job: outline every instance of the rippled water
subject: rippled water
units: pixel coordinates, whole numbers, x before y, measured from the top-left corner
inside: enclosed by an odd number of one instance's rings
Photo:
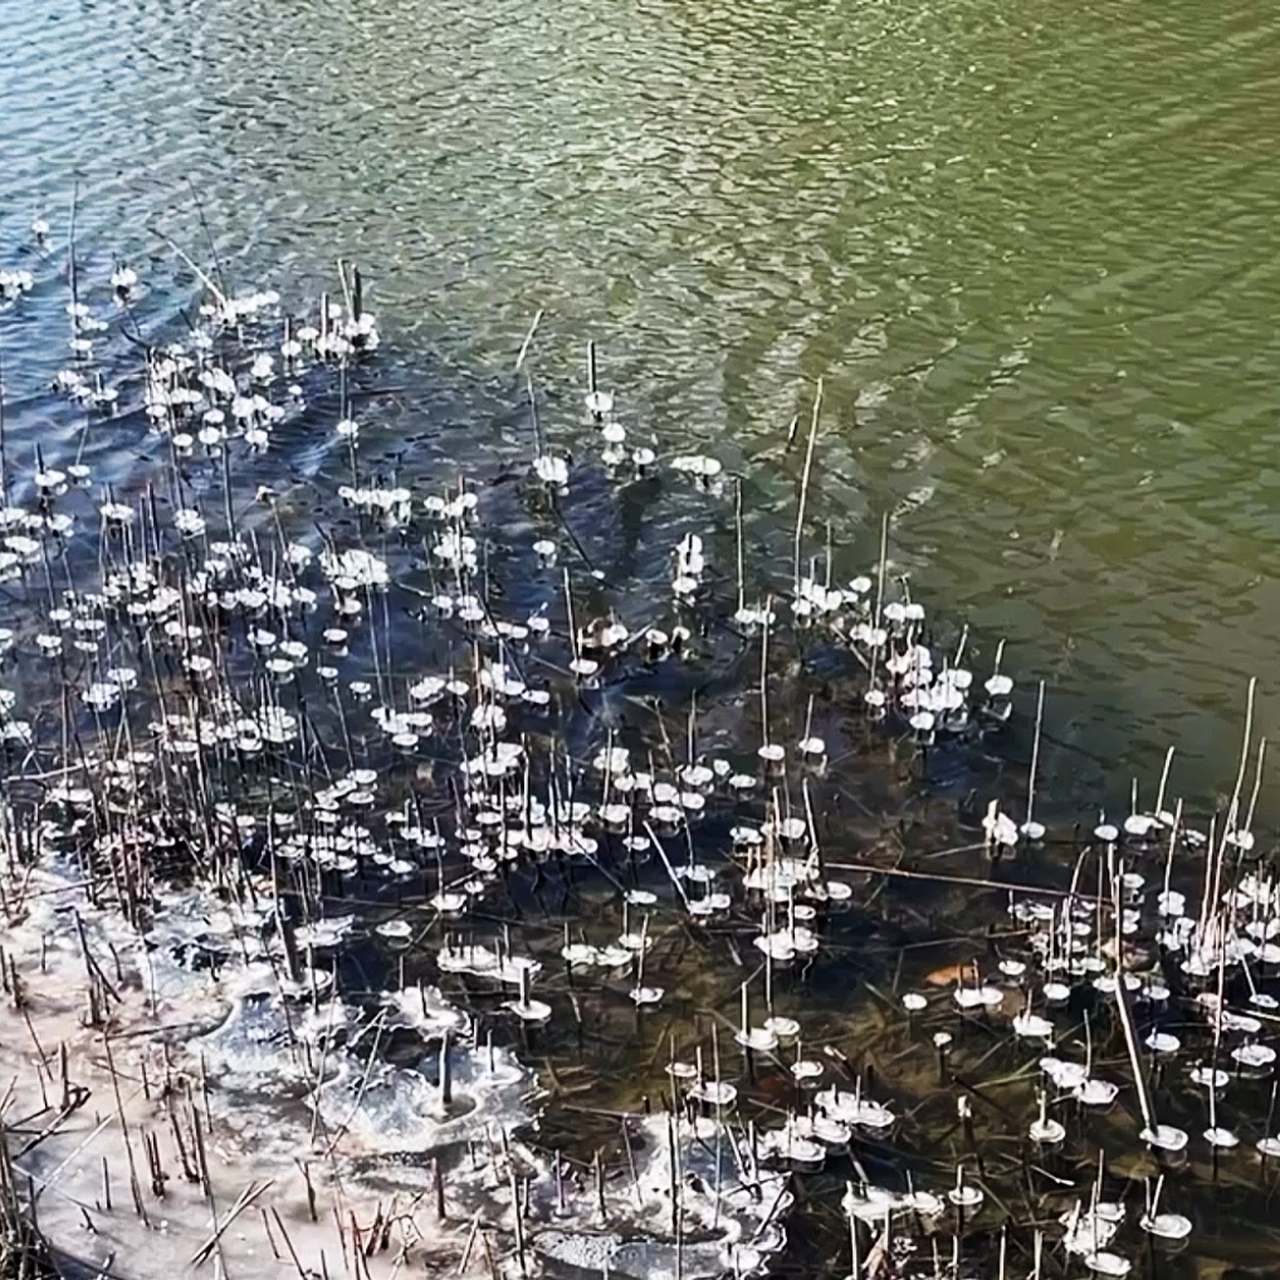
[[[1067,793],[1153,771],[1167,741],[1182,748],[1178,780],[1199,793],[1230,785],[1245,679],[1262,677],[1261,729],[1271,728],[1280,703],[1268,687],[1276,613],[1278,360],[1274,140],[1280,120],[1280,17],[1259,3],[1049,6],[1022,0],[879,5],[641,2],[591,9],[532,0],[496,5],[393,0],[377,5],[0,2],[5,48],[0,64],[0,241],[11,247],[42,212],[61,246],[77,184],[80,257],[101,267],[115,253],[173,259],[161,231],[208,264],[213,240],[223,269],[255,280],[281,266],[304,283],[331,279],[338,254],[364,265],[389,345],[444,386],[479,378],[501,402],[514,355],[535,311],[545,309],[534,358],[539,382],[562,391],[578,381],[585,337],[600,340],[604,373],[636,419],[671,440],[684,432],[747,468],[761,512],[790,521],[799,459],[782,449],[791,415],[806,414],[819,376],[827,389],[812,519],[832,522],[835,539],[872,547],[881,511],[896,510],[892,548],[929,594],[987,635],[1009,634],[1014,668],[1051,680],[1049,766]],[[0,342],[18,446],[36,430],[40,386],[63,359],[65,333],[42,308],[0,320]],[[432,419],[432,449],[477,448],[473,437],[445,430],[466,413],[456,401]],[[170,317],[188,297],[178,290],[150,305]],[[46,288],[57,288],[61,253],[43,269]],[[407,434],[424,402],[403,406]]]

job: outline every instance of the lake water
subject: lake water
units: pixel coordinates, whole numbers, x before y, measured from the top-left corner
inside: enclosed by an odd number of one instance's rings
[[[406,367],[429,358],[434,377],[519,400],[510,367],[535,312],[544,309],[532,366],[541,385],[576,396],[586,338],[599,341],[602,373],[632,422],[670,445],[684,438],[747,473],[760,517],[790,525],[802,451],[782,449],[792,415],[807,416],[819,377],[826,393],[809,514],[860,562],[873,558],[882,512],[894,512],[891,552],[922,594],[986,644],[1009,637],[1008,670],[1050,681],[1048,765],[1062,801],[1125,793],[1133,769],[1149,780],[1167,743],[1180,746],[1176,785],[1201,798],[1231,785],[1247,678],[1260,676],[1259,728],[1274,728],[1280,413],[1275,139],[1280,128],[1280,15],[1258,2],[1049,5],[1022,0],[770,4],[652,0],[606,5],[395,0],[365,5],[0,0],[0,240],[9,259],[39,213],[62,244],[77,184],[79,253],[88,265],[120,255],[177,265],[161,233],[239,278],[331,282],[339,255],[362,264],[388,347]],[[15,448],[30,447],[42,385],[65,358],[66,331],[42,310],[0,320]],[[457,411],[430,424],[440,451],[482,450]],[[546,426],[571,443],[573,413]]]
[[[626,663],[597,685],[569,678],[566,626],[530,666],[557,687],[533,787],[558,796],[558,759],[588,761],[626,735],[650,759],[734,750],[767,737],[754,682],[766,670],[778,742],[825,734],[830,767],[789,773],[788,823],[811,801],[841,894],[822,888],[822,960],[759,974],[759,884],[702,937],[675,871],[608,834],[601,863],[533,857],[502,875],[468,834],[466,859],[492,863],[466,926],[445,906],[446,854],[362,881],[288,889],[301,915],[347,913],[353,941],[323,956],[324,974],[378,1027],[387,987],[437,982],[459,939],[523,948],[544,966],[549,1025],[517,1028],[501,981],[449,968],[449,990],[553,1096],[540,1111],[542,1143],[583,1166],[673,1085],[672,1060],[725,1053],[749,1115],[771,1125],[801,1094],[789,1070],[728,1050],[745,994],[795,1014],[827,1077],[893,1089],[905,1119],[895,1144],[856,1143],[874,1178],[921,1168],[940,1189],[973,1146],[998,1215],[1017,1222],[1012,1274],[1029,1274],[1024,1239],[1096,1176],[1135,1208],[1155,1164],[1134,1142],[1134,1098],[1093,1113],[1050,1100],[1072,1123],[1064,1155],[1027,1165],[1039,1049],[1000,1047],[1021,1004],[968,1018],[948,987],[977,957],[1020,999],[1034,913],[1008,920],[1010,885],[1103,892],[1105,865],[1063,834],[997,865],[970,837],[987,799],[1017,792],[1029,745],[1036,679],[1049,684],[1042,816],[1123,814],[1133,772],[1148,806],[1165,746],[1179,746],[1173,785],[1198,811],[1233,782],[1248,679],[1261,679],[1256,730],[1276,730],[1278,348],[1275,138],[1280,134],[1280,17],[1260,6],[1034,6],[1025,0],[843,5],[641,3],[589,11],[539,0],[341,5],[0,0],[0,266],[31,269],[33,294],[0,313],[7,462],[82,459],[128,503],[157,479],[251,537],[378,535],[392,585],[361,642],[327,641],[353,676],[379,664],[379,621],[397,677],[478,661],[452,628],[417,624],[429,576],[412,533],[376,529],[334,501],[357,458],[337,437],[338,383],[357,394],[361,478],[440,490],[460,467],[484,494],[484,590],[514,618],[617,606],[634,629],[670,614],[671,549],[684,532],[704,531],[713,565],[702,606],[721,621],[732,609],[732,488],[703,494],[665,468],[623,484],[593,460],[581,403],[589,338],[634,444],[713,455],[742,480],[752,570],[765,547],[787,580],[807,421],[823,388],[805,541],[833,545],[842,578],[874,565],[885,515],[891,559],[954,646],[966,625],[980,686],[1000,638],[1020,695],[1009,733],[901,758],[853,713],[862,681],[805,634],[772,643],[773,668],[729,628],[706,628],[708,663]],[[200,285],[182,255],[238,286],[278,285],[291,304],[335,284],[338,260],[359,263],[383,343],[373,360],[298,375],[309,383],[261,456],[238,448],[236,492],[213,456],[169,457],[143,418],[140,344],[182,336]],[[1223,1112],[1242,1140],[1237,1158],[1209,1151],[1203,1083],[1146,1041],[1161,1117],[1194,1133],[1191,1159],[1168,1167],[1169,1197],[1196,1216],[1196,1240],[1176,1261],[1144,1248],[1142,1268],[1218,1280],[1272,1256],[1273,1160],[1259,1168],[1252,1144],[1275,1131],[1274,1072],[1234,1070]],[[402,798],[457,826],[450,788],[465,734],[450,709],[431,748],[400,756],[357,725],[389,847]],[[112,326],[98,368],[124,388],[119,416],[83,415],[49,386],[68,356],[66,253],[73,220],[80,279]],[[842,1156],[799,1204],[781,1274],[845,1274]],[[1094,978],[1109,939],[1098,926],[1095,965],[1054,1013],[1071,1054],[1125,1079],[1129,1047]],[[1184,1034],[1186,1066],[1219,1058],[1195,984],[1178,977],[1172,1001],[1144,988],[1141,1026]],[[527,479],[535,439],[515,356],[539,313],[529,359],[546,440],[586,461],[555,500]],[[49,743],[62,666],[15,663],[23,706]],[[564,944],[637,936],[637,958],[587,978],[565,967]],[[54,587],[49,564],[0,598],[0,622],[29,634]],[[210,1051],[266,1044],[271,1011],[249,987]],[[25,930],[24,973],[46,974],[46,925],[80,967],[62,898]],[[725,865],[739,800],[722,787],[698,826],[697,853]],[[95,1039],[75,990],[44,1028],[94,1069]],[[222,781],[247,808],[274,803],[274,758]],[[33,813],[50,777],[11,753],[0,781]],[[1235,1005],[1280,994],[1272,955],[1222,989]],[[189,800],[162,768],[131,792],[185,820]],[[65,562],[91,580],[120,531],[97,540],[81,526]],[[355,764],[346,720],[309,691],[312,718]],[[1147,877],[1147,926],[1164,871],[1153,843],[1124,846]],[[111,304],[106,279],[122,259],[143,277],[128,310]],[[173,1254],[146,1250],[153,1267],[182,1267],[193,1225],[174,1217]],[[976,1143],[950,1084],[982,1085]],[[1189,845],[1171,885],[1200,894],[1203,861]],[[0,1078],[31,1061],[15,1011]],[[257,658],[228,641],[231,669],[251,688]],[[967,1242],[969,1263],[997,1256],[993,1226]],[[565,555],[555,571],[531,545],[550,529]],[[80,1165],[84,1197],[97,1194],[98,1151]],[[1274,1024],[1253,1017],[1231,1034],[1265,1040]],[[279,486],[274,507],[251,498],[259,481]],[[470,873],[450,846],[447,883]],[[49,245],[33,243],[34,217],[49,219]],[[913,1020],[899,996],[927,989]],[[1159,972],[1145,948],[1124,963]],[[641,1016],[642,978],[659,996]]]

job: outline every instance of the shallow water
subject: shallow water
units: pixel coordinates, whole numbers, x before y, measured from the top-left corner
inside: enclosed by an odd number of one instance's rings
[[[137,1033],[136,1059],[179,1037],[226,1149],[213,1182],[224,1211],[254,1178],[279,1180],[281,1210],[320,1273],[346,1245],[327,1222],[312,1231],[299,1167],[326,1126],[345,1139],[321,1197],[350,1198],[366,1228],[388,1203],[404,1244],[477,1276],[490,1272],[468,1222],[509,1261],[518,1181],[534,1253],[551,1276],[714,1272],[724,1261],[707,1131],[679,1138],[704,1233],[677,1245],[659,1225],[672,1166],[660,1132],[680,1061],[738,1085],[732,1143],[754,1124],[787,1162],[784,1118],[838,1120],[865,1093],[898,1117],[793,1180],[779,1272],[841,1276],[849,1267],[844,1181],[942,1195],[961,1161],[988,1197],[964,1237],[961,1274],[990,1271],[1007,1217],[1019,1275],[1038,1226],[1061,1264],[1059,1214],[1097,1185],[1131,1210],[1118,1247],[1145,1269],[1213,1277],[1269,1258],[1274,1173],[1252,1144],[1275,1129],[1272,1080],[1234,1071],[1221,1108],[1243,1147],[1213,1163],[1199,1137],[1210,1117],[1188,1067],[1219,1059],[1192,981],[1140,1008],[1141,1026],[1178,1034],[1182,1056],[1148,1065],[1162,1120],[1192,1132],[1192,1158],[1167,1168],[1166,1203],[1195,1219],[1190,1249],[1163,1261],[1133,1223],[1155,1163],[1143,1146],[1121,1030],[1086,970],[1055,1018],[1058,1055],[1122,1086],[1109,1111],[1052,1099],[1069,1132],[1062,1150],[1029,1148],[1040,1051],[1008,1036],[1031,980],[1002,979],[999,1006],[961,1017],[945,975],[1029,957],[1010,887],[1065,891],[1099,803],[1122,816],[1134,767],[1148,808],[1166,740],[1180,747],[1170,792],[1208,801],[1231,785],[1246,675],[1264,676],[1255,735],[1273,724],[1267,674],[1270,287],[1263,135],[1276,20],[1247,11],[1213,21],[1176,4],[1154,19],[1101,8],[1064,17],[957,4],[930,13],[640,8],[606,22],[525,2],[498,15],[404,4],[340,15],[157,5],[24,8],[0,0],[18,55],[4,64],[2,262],[32,271],[33,291],[0,313],[12,499],[30,504],[34,454],[91,465],[95,488],[57,498],[81,523],[55,568],[84,584],[127,555],[124,535],[97,536],[98,486],[169,515],[179,500],[255,539],[253,556],[274,566],[287,538],[384,554],[393,584],[335,654],[317,645],[320,615],[280,623],[393,701],[423,672],[474,671],[482,644],[423,605],[443,580],[422,500],[465,473],[478,495],[485,605],[507,620],[547,615],[553,638],[516,670],[553,695],[549,717],[514,708],[535,795],[600,801],[593,756],[621,742],[660,772],[712,755],[756,769],[760,644],[734,624],[733,483],[675,475],[671,455],[703,447],[742,478],[748,597],[789,585],[795,500],[815,379],[825,380],[805,551],[831,546],[837,578],[874,566],[881,512],[890,511],[892,571],[910,571],[939,653],[966,649],[981,684],[1001,636],[1020,694],[1012,723],[924,750],[861,720],[865,672],[821,627],[777,638],[769,683],[774,738],[825,737],[828,766],[773,779],[774,805],[798,814],[811,786],[829,887],[814,899],[818,956],[765,972],[754,939],[780,922],[727,856],[735,821],[764,819],[768,802],[711,785],[704,814],[663,839],[732,890],[732,909],[702,924],[663,859],[604,835],[599,849],[490,869],[462,917],[438,902],[471,875],[457,782],[469,705],[440,709],[436,737],[395,756],[361,702],[305,673],[276,690],[239,622],[208,647],[242,696],[307,709],[310,743],[237,760],[221,748],[196,787],[176,764],[143,781],[174,808],[152,870],[197,870],[301,916],[320,986],[281,996],[279,939],[264,929],[272,982],[238,988],[236,965],[169,903],[156,927],[194,971],[165,964],[182,1017],[158,1031],[136,988],[116,1016]],[[217,456],[175,456],[142,414],[142,342],[185,339],[202,291],[163,232],[217,281],[280,286],[288,313],[333,281],[338,254],[359,262],[384,346],[347,372],[307,367],[265,454],[235,445],[230,491]],[[43,946],[61,928],[66,955],[37,1021],[42,1042],[65,1042],[108,1123],[78,1112],[25,1163],[60,1186],[43,1222],[65,1248],[101,1263],[147,1239],[117,1202],[94,1235],[77,1213],[103,1214],[96,1156],[121,1161],[100,1037],[86,1027],[66,918],[0,936],[30,982],[48,981]],[[68,751],[59,698],[132,654],[147,692],[124,698],[133,732],[150,734],[154,700],[190,691],[170,650],[157,671],[125,628],[89,663],[32,659],[53,584],[33,567],[3,595],[21,658],[4,666],[40,750],[5,755],[5,792],[26,820]],[[263,830],[268,809],[300,805],[358,760],[377,776],[373,849],[279,847]],[[1051,680],[1039,811],[1084,821],[993,865],[977,822],[993,795],[1021,817],[1034,675]],[[80,413],[47,387],[68,356],[66,244],[74,188],[78,295],[108,322],[96,351],[121,413]],[[581,621],[696,622],[685,655],[609,655],[602,680],[569,679],[563,571]],[[588,336],[631,436],[662,456],[646,478],[611,473],[580,405]],[[799,1019],[827,1103],[791,1078],[799,1044],[745,1056],[734,1042],[744,982],[758,1014],[768,981],[775,1012]],[[413,1024],[420,982],[475,1018],[474,1043],[444,1045],[462,1101],[446,1108],[431,1037]],[[415,513],[406,530],[382,527],[334,499],[341,483],[409,484]],[[173,1187],[164,1268],[193,1270],[209,1207],[191,1185]],[[477,961],[473,945],[536,959],[550,1023],[515,1016],[512,970]],[[222,1246],[230,1270],[293,1267],[261,1217]],[[672,605],[672,547],[696,531],[711,562],[695,608]],[[6,1008],[3,1071],[41,1124],[24,1024]],[[259,823],[232,859],[198,820],[214,795]],[[936,1232],[916,1209],[902,1274],[932,1273],[930,1241],[950,1255],[952,1214]],[[537,434],[570,458],[568,491],[554,495],[529,475]],[[446,833],[444,854],[407,847],[389,818],[403,804]],[[527,365],[537,383],[537,426],[512,363],[536,309],[546,308]],[[1146,874],[1143,933],[1154,930],[1160,853],[1139,843],[1125,855]],[[601,947],[629,933],[633,959],[568,966],[565,942]],[[73,721],[92,751],[121,752],[114,725],[79,710]],[[448,1229],[431,1222],[435,1149],[449,1148]],[[1277,988],[1272,959],[1226,991],[1235,1008]],[[127,311],[116,308],[105,279],[119,257],[143,276]],[[335,436],[343,380],[361,428],[358,461]],[[753,1241],[784,1229],[758,1206],[732,1223]],[[1200,862],[1184,849],[1174,879],[1198,910]],[[199,556],[167,530],[167,572],[190,572]],[[129,1123],[174,1124],[134,1088]],[[277,349],[276,314],[239,334]],[[1088,855],[1085,890],[1104,891],[1102,856]],[[6,891],[24,902],[30,873],[18,862]],[[110,874],[147,864],[127,841]],[[53,222],[48,246],[32,244],[33,213]],[[539,535],[559,543],[556,566],[531,551]],[[638,1011],[631,994],[643,980],[662,998]],[[929,1000],[910,1020],[900,996],[918,988]],[[929,1037],[954,1036],[942,1068]]]
[[[990,644],[958,637],[900,588],[846,580],[851,550],[835,546],[797,586],[783,530],[745,520],[743,582],[735,582],[735,488],[721,473],[699,482],[675,459],[609,462],[598,441],[547,485],[518,434],[487,451],[459,495],[449,466],[404,462],[392,415],[362,410],[358,446],[340,440],[341,400],[379,399],[389,377],[422,379],[381,348],[339,368],[297,354],[253,373],[296,324],[266,297],[233,324],[204,313],[189,355],[152,359],[144,405],[135,350],[109,326],[92,365],[122,393],[111,415],[42,393],[46,466],[81,457],[97,478],[85,488],[15,466],[1,540],[6,599],[3,798],[4,1082],[11,1142],[57,1248],[134,1280],[165,1271],[258,1270],[354,1274],[417,1263],[481,1275],[493,1249],[504,1274],[563,1276],[753,1273],[845,1274],[846,1208],[874,1226],[894,1208],[899,1276],[935,1275],[931,1250],[958,1251],[957,1276],[988,1268],[1003,1225],[1021,1261],[1040,1230],[1060,1257],[1061,1221],[1093,1196],[1127,1202],[1116,1246],[1146,1264],[1154,1255],[1133,1221],[1155,1176],[1197,1235],[1170,1275],[1266,1257],[1271,1169],[1254,1144],[1273,1135],[1272,1069],[1234,1057],[1214,1116],[1189,1070],[1270,1046],[1280,895],[1216,843],[1225,878],[1203,885],[1205,836],[1186,835],[1166,872],[1154,818],[1122,836],[1057,825],[1049,842],[980,836],[988,799],[1025,814],[1024,771],[1010,765],[1007,695],[989,680]],[[1138,1140],[1133,1078],[1106,985],[1109,932],[1125,926],[1141,1034],[1178,1035],[1185,1049],[1146,1068],[1161,1122],[1196,1132],[1190,1158],[1160,1166]],[[1232,921],[1229,1026],[1207,1030],[1219,926],[1194,918],[1207,891]],[[413,483],[381,518],[341,484]],[[1123,888],[1133,919],[1107,921],[1111,858],[1143,873]],[[64,310],[65,292],[43,279],[15,305],[31,316]],[[1060,1138],[1033,1145],[1028,1133],[1044,1083]],[[1206,1123],[1231,1127],[1241,1149],[1211,1162],[1200,1135]],[[78,281],[91,315],[119,315],[99,275]],[[130,1131],[152,1152],[127,1201],[113,1172],[138,1160]],[[907,710],[938,693],[937,732],[910,733]],[[962,1164],[971,1181],[963,1217],[943,1197]],[[1028,999],[1051,1015],[1038,1030],[1016,1030]],[[778,609],[765,637],[747,605],[770,598]],[[276,1185],[280,1219],[246,1211]],[[1162,907],[1161,873],[1192,905]],[[203,1132],[210,1168],[189,1170]],[[869,680],[888,711],[869,715]]]
[[[831,521],[837,542],[874,547],[879,513],[894,509],[893,552],[927,592],[987,634],[1009,635],[1018,669],[1052,682],[1048,771],[1074,799],[1154,771],[1166,744],[1179,745],[1178,785],[1202,797],[1229,785],[1245,680],[1261,676],[1264,728],[1278,709],[1269,681],[1276,613],[1276,287],[1275,174],[1270,145],[1280,113],[1280,19],[1256,2],[1216,9],[1181,0],[1148,11],[1107,1],[1055,12],[1027,1],[952,0],[921,6],[652,2],[591,12],[530,0],[495,7],[400,0],[371,9],[299,6],[3,0],[0,241],[13,246],[39,212],[62,245],[77,174],[84,264],[172,256],[158,230],[209,264],[203,216],[225,269],[255,281],[281,264],[308,286],[329,279],[339,253],[364,265],[385,327],[406,364],[429,368],[429,386],[387,410],[415,447],[470,458],[515,425],[477,411],[476,383],[488,384],[500,419],[516,397],[504,375],[536,310],[545,308],[534,373],[550,389],[577,385],[585,337],[600,339],[604,369],[631,421],[744,458],[762,520],[788,525],[800,460],[779,450],[792,414],[806,415],[819,376],[828,397],[810,520]],[[64,331],[57,320],[10,315],[0,325],[15,436],[29,438]],[[171,317],[185,296],[164,286],[149,308]],[[547,430],[572,442],[573,426],[553,414]]]

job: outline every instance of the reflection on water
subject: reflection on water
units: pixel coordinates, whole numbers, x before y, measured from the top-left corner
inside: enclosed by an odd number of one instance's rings
[[[583,335],[595,335],[631,413],[668,431],[727,441],[757,463],[764,512],[789,498],[793,463],[778,463],[776,443],[817,377],[826,377],[831,419],[811,511],[843,540],[864,538],[868,513],[897,508],[894,544],[902,564],[982,628],[1009,633],[1022,665],[1052,679],[1057,714],[1048,765],[1066,788],[1123,764],[1151,769],[1168,741],[1184,749],[1189,783],[1205,793],[1229,780],[1230,724],[1248,674],[1266,675],[1280,597],[1275,579],[1277,285],[1273,139],[1280,124],[1280,20],[1261,4],[1064,7],[968,0],[911,5],[644,0],[622,7],[403,1],[371,6],[4,2],[3,230],[7,242],[37,212],[54,216],[61,239],[75,174],[81,175],[83,254],[104,257],[106,227],[124,253],[162,253],[157,225],[205,258],[202,209],[228,270],[287,265],[315,282],[339,253],[366,264],[389,330],[407,351],[435,348],[471,371],[507,367],[535,310],[545,308],[540,376],[561,385],[574,372]],[[3,335],[11,395],[42,377],[59,332],[8,320]],[[1278,705],[1264,689],[1264,724]]]
[[[173,1228],[145,1262],[189,1273],[219,1256],[224,1274],[321,1275],[394,1275],[405,1266],[469,1276],[593,1275],[846,1274],[848,1250],[907,1280],[985,1273],[1007,1243],[1028,1275],[1042,1246],[1116,1277],[1194,1231],[1171,1276],[1266,1255],[1273,1158],[1280,893],[1253,834],[1263,757],[1250,708],[1233,802],[1203,830],[1161,781],[1106,821],[1046,830],[1027,820],[1026,779],[1003,765],[1014,681],[984,639],[946,632],[883,564],[848,579],[857,549],[780,527],[763,481],[614,422],[602,390],[570,422],[554,387],[524,407],[483,387],[475,404],[500,406],[463,482],[442,452],[448,399],[449,374],[387,354],[360,278],[340,268],[342,302],[301,311],[275,293],[184,295],[165,264],[129,289],[77,273],[72,332],[95,356],[18,401],[17,456],[0,522],[6,610],[0,894],[5,923],[0,1078],[13,1080],[6,1144],[31,1181],[22,1193],[60,1248],[137,1278],[138,1241]],[[54,255],[35,246],[29,291],[9,313],[52,330],[67,310]],[[136,326],[160,337],[139,379]]]

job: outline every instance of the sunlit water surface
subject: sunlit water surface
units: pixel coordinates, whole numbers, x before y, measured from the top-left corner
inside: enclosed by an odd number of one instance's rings
[[[1259,5],[1059,8],[978,0],[931,5],[641,5],[589,12],[546,3],[328,6],[0,3],[0,253],[36,276],[34,295],[0,315],[10,458],[26,467],[37,442],[58,458],[80,449],[99,475],[125,485],[149,443],[137,418],[70,431],[46,388],[67,355],[65,251],[74,199],[79,269],[98,291],[117,256],[135,262],[146,284],[133,316],[144,339],[180,334],[197,285],[167,240],[241,284],[277,283],[295,298],[333,284],[340,256],[362,265],[384,350],[362,373],[365,456],[400,459],[401,473],[439,482],[455,464],[495,481],[533,442],[514,358],[536,312],[544,312],[529,364],[543,398],[543,428],[557,446],[580,444],[584,341],[593,336],[629,429],[665,450],[705,448],[745,477],[751,544],[787,548],[804,448],[785,448],[792,417],[806,424],[819,378],[826,389],[808,523],[816,547],[826,524],[848,573],[871,564],[886,511],[894,563],[956,631],[969,622],[984,663],[1001,635],[1024,693],[1008,752],[1026,758],[1030,680],[1049,681],[1046,764],[1056,807],[1124,797],[1135,769],[1149,792],[1166,743],[1181,749],[1174,782],[1202,800],[1231,787],[1247,678],[1260,676],[1259,729],[1274,731],[1276,339],[1275,137],[1280,119],[1280,20]],[[814,1032],[882,1070],[922,1112],[913,1157],[957,1143],[952,1096],[934,1084],[927,1040],[885,1020],[872,988],[918,983],[935,964],[965,957],[1004,906],[1003,895],[897,889],[836,931],[836,958],[793,994],[821,1012]],[[600,1000],[585,1069],[568,1023],[534,1047],[565,1074],[547,1140],[615,1141],[610,1106],[636,1108],[665,1081],[664,1061],[622,1000]],[[608,545],[617,576],[665,591],[675,499],[628,498],[600,528],[608,503],[586,484],[565,501],[565,517]],[[1217,1268],[1253,1261],[1267,1190],[1243,1161],[1221,1178],[1200,1159],[1196,1249]],[[671,984],[669,1038],[709,1008],[732,1020],[740,976],[716,950],[717,969],[674,928],[650,975]],[[324,424],[281,434],[293,516],[344,477]],[[1167,1083],[1172,1117],[1195,1129],[1204,1122],[1186,1083]],[[876,833],[834,815],[832,843],[874,849]],[[989,1070],[985,1031],[957,1049],[957,1067]],[[1017,875],[1062,880],[1068,860],[1055,848]],[[546,911],[541,945],[554,956],[563,920]],[[1246,1092],[1250,1124],[1261,1133],[1266,1090]],[[30,246],[37,213],[53,224],[48,253]],[[588,880],[572,910],[608,914]],[[830,1216],[835,1181],[813,1193],[810,1213]],[[1027,1106],[1025,1081],[1003,1084],[1020,1118]],[[1013,1154],[991,1168],[1014,1183],[1022,1168]],[[851,977],[866,982],[850,1017]],[[979,858],[947,869],[986,874]]]
[[[208,262],[201,209],[227,269],[253,278],[280,267],[319,280],[340,253],[365,265],[386,331],[403,354],[435,349],[466,379],[508,368],[535,311],[545,309],[535,369],[543,381],[573,382],[589,335],[634,419],[758,466],[760,502],[788,515],[798,464],[775,448],[821,376],[828,395],[811,513],[844,540],[872,544],[879,512],[896,510],[893,546],[902,564],[976,628],[1009,635],[1019,670],[1051,680],[1052,770],[1079,790],[1153,766],[1167,743],[1180,745],[1189,790],[1228,786],[1245,680],[1262,677],[1264,726],[1280,705],[1268,687],[1280,596],[1272,563],[1277,547],[1277,262],[1275,137],[1280,124],[1280,17],[1260,3],[1061,6],[969,0],[914,4],[656,2],[602,6],[402,0],[376,5],[2,2],[1,224],[6,245],[42,212],[63,236],[76,174],[84,255],[167,253],[157,228]],[[1,329],[11,396],[31,386],[60,358],[61,333],[13,317]]]

